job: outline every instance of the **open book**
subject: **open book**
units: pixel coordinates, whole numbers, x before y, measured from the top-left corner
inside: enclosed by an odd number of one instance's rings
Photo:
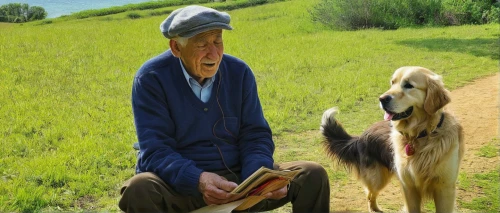
[[[234,189],[231,193],[236,194],[240,197],[239,199],[230,203],[222,205],[211,205],[194,211],[191,213],[204,212],[230,212],[233,210],[245,210],[265,199],[264,195],[269,192],[277,190],[288,185],[293,178],[297,175],[300,170],[293,170],[295,171],[285,170],[279,171],[261,167]]]

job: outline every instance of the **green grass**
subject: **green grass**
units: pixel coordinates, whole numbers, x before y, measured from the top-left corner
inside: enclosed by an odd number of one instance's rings
[[[459,182],[461,183],[459,188],[465,188],[469,190],[473,190],[475,193],[470,200],[457,200],[460,208],[473,210],[475,212],[482,212],[480,213],[492,212],[490,213],[497,212],[500,208],[500,190],[499,192],[500,186],[499,172],[500,166],[496,171],[492,171],[481,173],[471,174],[467,174],[462,172],[459,177]]]
[[[480,148],[479,152],[475,154],[480,157],[492,158],[498,156],[500,144],[497,142],[499,142],[498,138],[495,138],[488,144]]]
[[[159,31],[158,26],[167,15],[142,17],[138,19],[93,18],[53,22],[49,24],[37,25],[0,24],[0,184],[0,212],[65,211],[117,211],[119,186],[134,173],[135,154],[131,146],[136,140],[130,104],[131,83],[135,72],[144,61],[166,50],[169,44]],[[276,161],[313,160],[327,166],[332,164],[321,151],[317,135],[302,138],[301,133],[318,129],[322,112],[333,105],[341,108],[339,118],[350,132],[359,133],[371,123],[382,118],[376,98],[389,87],[389,77],[396,68],[405,65],[419,65],[427,67],[442,75],[448,88],[453,89],[464,85],[475,79],[498,72],[498,25],[464,26],[441,28],[402,29],[394,31],[366,30],[351,32],[335,32],[311,22],[308,11],[316,1],[295,0],[230,11],[234,30],[225,32],[225,52],[239,57],[248,62],[255,73],[265,114],[275,134],[277,148]],[[330,167],[328,171],[333,181],[347,181],[348,174],[335,172]],[[476,178],[494,178],[488,175]],[[125,17],[128,13],[118,14]]]
[[[460,208],[473,210],[473,212],[479,212],[483,213],[488,212],[497,212],[500,208],[500,167],[498,167],[492,171],[482,171],[479,173],[469,173],[462,171],[459,176],[458,187],[461,191],[471,194],[468,199],[458,200]],[[494,138],[490,143],[480,148],[476,155],[480,157],[491,158],[500,156],[498,152],[498,138]]]
[[[285,0],[227,0],[223,2],[212,2],[212,0],[165,0],[161,1],[152,1],[133,4],[129,4],[121,6],[116,6],[108,8],[86,10],[73,13],[69,15],[64,15],[59,17],[31,22],[26,24],[33,25],[42,25],[68,21],[78,19],[100,20],[105,21],[127,19],[134,19],[155,16],[161,16],[170,14],[173,11],[185,5],[192,4],[199,4],[219,10],[232,10],[281,1],[287,1]]]
[[[325,30],[308,19],[309,15],[307,11],[311,3],[304,1],[295,1],[279,4],[260,6],[257,15],[251,10],[240,10],[232,12],[235,27],[234,31],[226,33],[227,52],[241,57],[250,63],[257,75],[261,97],[265,100],[264,107],[268,119],[274,124],[273,128],[278,134],[282,131],[295,131],[305,129],[316,129],[319,123],[318,117],[325,109],[335,105],[339,106],[344,115],[351,117],[364,114],[369,121],[379,120],[382,115],[378,107],[378,96],[389,87],[389,77],[396,68],[406,65],[418,65],[427,67],[444,76],[444,80],[450,90],[464,85],[473,79],[498,71],[498,64],[495,58],[498,54],[498,25],[470,26],[443,28],[406,29],[393,31],[367,30],[352,32],[337,32]],[[480,38],[488,42],[474,44],[476,49],[485,49],[483,56],[466,51],[471,44],[467,41]],[[463,41],[452,45],[435,47],[435,39],[446,41]],[[346,124],[349,128],[358,122]]]

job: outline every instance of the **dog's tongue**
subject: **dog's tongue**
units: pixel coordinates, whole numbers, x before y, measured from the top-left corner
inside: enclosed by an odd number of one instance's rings
[[[386,112],[385,112],[384,116],[384,120],[388,121],[392,120],[392,119],[394,115],[394,114]]]

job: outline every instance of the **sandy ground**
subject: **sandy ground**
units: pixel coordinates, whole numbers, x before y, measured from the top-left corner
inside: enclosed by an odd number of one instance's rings
[[[455,114],[458,118],[464,129],[466,148],[465,156],[462,164],[461,171],[470,174],[486,172],[496,169],[500,162],[500,156],[492,158],[479,157],[477,154],[480,148],[493,142],[498,137],[499,129],[499,79],[500,75],[498,74],[485,78],[479,79],[464,87],[451,91],[452,95],[452,102],[447,106],[447,110]],[[362,212],[367,211],[367,204],[363,190],[360,184],[353,178],[346,185],[339,183],[332,183],[332,198],[331,209],[335,212]],[[402,198],[396,178],[393,178],[393,182],[384,189],[379,197],[379,206],[383,209],[399,209],[403,206]],[[457,195],[458,199],[467,200],[479,195],[481,189],[474,189],[478,192],[472,191],[457,190]],[[458,208],[458,212],[465,212],[467,210]]]

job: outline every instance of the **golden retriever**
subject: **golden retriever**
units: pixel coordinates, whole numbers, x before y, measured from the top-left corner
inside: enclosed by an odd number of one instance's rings
[[[444,106],[450,102],[449,91],[445,89],[441,77],[426,68],[413,66],[408,66],[397,69],[392,76],[390,89],[379,97],[380,107],[385,111],[384,120],[376,123],[367,129],[359,136],[352,136],[345,131],[342,126],[335,118],[338,108],[332,108],[325,111],[323,115],[320,129],[324,137],[325,149],[329,156],[336,159],[352,171],[363,185],[367,195],[369,212],[382,212],[377,203],[377,197],[379,193],[387,184],[395,173],[400,181],[405,203],[403,210],[410,213],[421,212],[422,201],[427,198],[433,199],[437,212],[448,213],[453,212],[455,208],[455,187],[464,150],[463,133],[462,128],[455,117],[444,110]]]

